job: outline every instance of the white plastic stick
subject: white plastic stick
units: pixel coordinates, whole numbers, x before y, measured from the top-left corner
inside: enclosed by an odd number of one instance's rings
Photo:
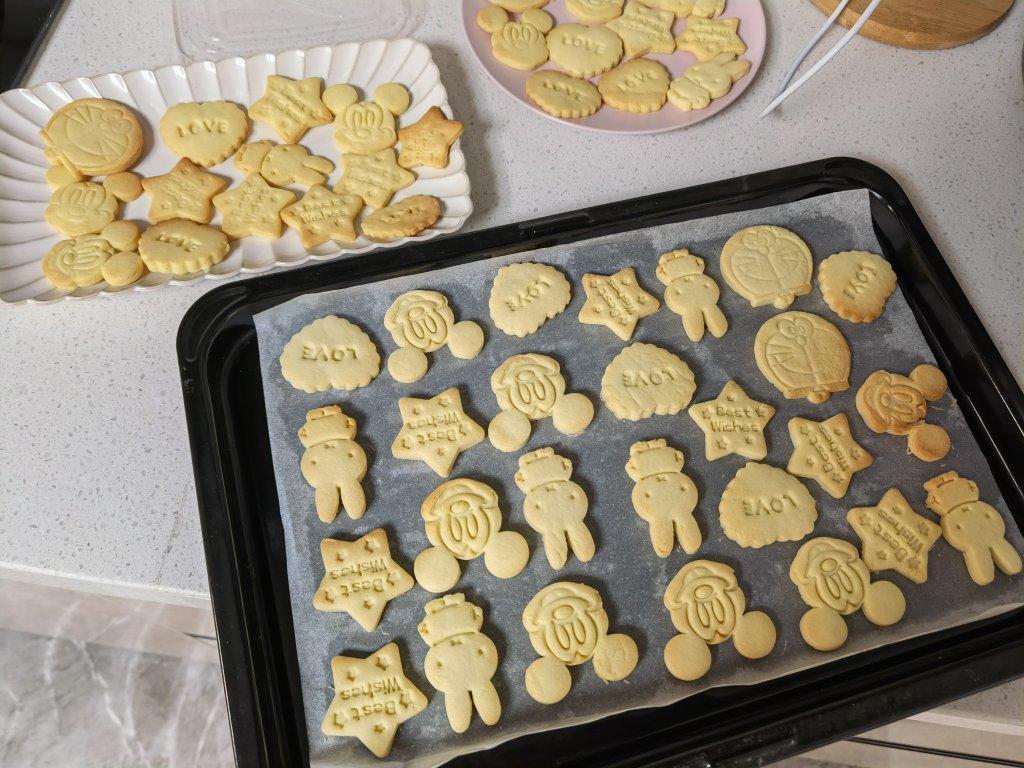
[[[830,28],[851,0],[841,0],[832,13],[795,59],[787,70],[780,85],[773,95],[773,98],[777,97],[786,87],[792,79],[800,65]]]

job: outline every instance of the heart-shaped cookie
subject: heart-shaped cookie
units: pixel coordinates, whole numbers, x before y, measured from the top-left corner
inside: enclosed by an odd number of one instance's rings
[[[247,137],[249,128],[246,114],[234,104],[224,101],[202,103],[190,102],[177,104],[169,108],[160,121],[160,134],[165,145],[175,154],[186,157],[195,163],[204,167],[210,167],[223,161],[232,155]]]

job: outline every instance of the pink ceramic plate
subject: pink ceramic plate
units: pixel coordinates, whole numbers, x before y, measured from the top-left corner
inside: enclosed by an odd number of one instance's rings
[[[726,108],[741,95],[756,75],[765,52],[766,32],[765,20],[760,0],[728,0],[723,16],[740,18],[739,34],[748,49],[742,57],[751,62],[751,72],[734,84],[730,92],[703,109],[684,112],[667,103],[659,112],[647,114],[633,114],[615,110],[604,104],[592,117],[573,120],[555,118],[537,107],[525,94],[525,82],[530,73],[515,70],[496,60],[491,52],[491,36],[476,24],[476,13],[486,4],[486,0],[463,0],[463,22],[470,45],[482,66],[499,86],[533,110],[553,120],[594,131],[634,134],[658,133],[688,126],[712,116]],[[648,56],[664,64],[674,79],[697,60],[692,54],[677,51],[671,54]],[[565,0],[554,0],[543,9],[554,17],[556,23],[579,22],[565,8]],[[686,19],[678,19],[672,29],[675,36],[685,29]],[[549,61],[541,69],[556,68]]]

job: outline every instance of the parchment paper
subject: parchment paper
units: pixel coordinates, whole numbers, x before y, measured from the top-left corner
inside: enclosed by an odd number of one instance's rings
[[[754,683],[865,650],[1007,610],[1022,602],[1024,580],[998,574],[993,584],[980,588],[969,579],[961,555],[940,538],[930,553],[928,582],[917,586],[891,570],[874,576],[896,582],[908,598],[906,617],[891,629],[874,627],[859,613],[847,617],[850,641],[838,652],[824,655],[808,648],[799,636],[798,620],[806,609],[787,573],[799,542],[773,544],[758,550],[742,548],[723,535],[716,510],[724,487],[746,460],[734,455],[707,463],[703,434],[685,412],[633,422],[620,421],[598,400],[602,371],[624,344],[605,327],[579,324],[577,317],[585,297],[579,281],[585,272],[608,274],[632,264],[646,289],[661,298],[664,286],[653,276],[659,253],[684,246],[707,260],[707,272],[719,283],[730,328],[724,338],[691,343],[682,332],[680,318],[663,306],[657,314],[641,320],[633,340],[655,342],[681,355],[694,370],[698,386],[693,402],[715,398],[726,381],[735,377],[749,395],[778,408],[768,427],[769,463],[784,468],[792,451],[786,422],[797,415],[820,421],[842,410],[849,416],[855,439],[875,455],[874,465],[856,475],[845,499],[833,500],[813,481],[804,481],[817,503],[819,515],[813,535],[836,536],[861,544],[844,517],[849,508],[876,504],[888,487],[899,487],[916,511],[936,520],[924,504],[923,481],[951,468],[978,482],[983,498],[1004,514],[1010,542],[1021,552],[1024,544],[978,447],[951,395],[929,406],[929,420],[948,429],[954,448],[946,459],[930,465],[906,454],[906,439],[868,431],[854,408],[855,389],[876,368],[906,373],[921,362],[935,362],[899,289],[878,321],[860,326],[840,319],[827,308],[817,287],[791,307],[828,317],[844,333],[854,353],[850,389],[819,405],[784,398],[757,370],[751,347],[757,330],[778,309],[753,308],[724,283],[717,258],[726,239],[741,227],[768,222],[792,229],[807,242],[818,261],[837,251],[858,249],[881,252],[872,230],[866,191],[850,191],[764,209],[645,229],[296,299],[256,316],[269,431],[287,546],[288,574],[312,766],[408,765],[421,768],[531,732],[575,724],[633,708],[667,704],[712,686]],[[512,480],[519,454],[498,453],[486,440],[460,456],[451,475],[481,479],[498,490],[506,527],[524,534],[533,552],[525,572],[508,581],[488,574],[481,558],[463,564],[463,575],[455,589],[486,610],[484,630],[497,644],[502,661],[494,681],[505,708],[499,725],[487,728],[476,715],[468,732],[454,735],[447,722],[442,695],[431,687],[421,671],[427,647],[415,630],[432,595],[417,586],[389,604],[376,631],[366,634],[347,614],[316,612],[310,601],[323,575],[318,542],[326,536],[352,540],[382,525],[387,530],[394,557],[411,573],[413,558],[428,545],[419,511],[423,498],[443,481],[423,463],[393,459],[389,446],[401,426],[396,400],[405,395],[427,397],[458,384],[468,413],[484,427],[499,410],[489,386],[490,372],[509,355],[530,350],[558,358],[570,390],[585,392],[598,406],[595,420],[582,436],[564,437],[547,420],[537,423],[525,451],[550,444],[575,463],[574,478],[590,496],[588,523],[597,543],[597,555],[586,565],[571,557],[562,572],[550,569],[537,536],[524,522],[521,493]],[[654,555],[646,525],[633,511],[625,465],[632,442],[659,437],[685,452],[687,473],[700,490],[697,518],[705,539],[696,557],[722,561],[736,568],[750,610],[765,609],[776,622],[780,637],[773,654],[759,661],[743,660],[728,642],[714,647],[712,671],[696,684],[677,681],[663,667],[662,649],[675,632],[662,600],[665,586],[689,557],[678,548],[665,560]],[[304,324],[329,313],[356,320],[378,344],[383,358],[396,347],[381,320],[394,297],[413,288],[436,289],[449,296],[457,318],[481,322],[488,340],[482,353],[472,361],[457,361],[445,349],[432,354],[429,374],[412,385],[397,384],[384,370],[370,386],[353,392],[302,393],[282,380],[278,359],[283,346]],[[640,663],[626,681],[606,685],[588,664],[573,668],[573,691],[557,706],[538,705],[524,693],[523,672],[536,657],[520,620],[523,607],[540,588],[557,580],[579,580],[599,588],[611,620],[610,631],[632,634],[640,649]],[[336,654],[367,655],[394,639],[399,643],[407,676],[431,699],[426,711],[401,726],[389,757],[378,761],[354,739],[324,737],[319,726],[333,695],[329,660]],[[314,511],[314,493],[298,471],[303,448],[295,435],[309,408],[338,402],[359,424],[358,440],[369,456],[367,514],[355,522],[342,513],[332,525],[321,524]],[[565,270],[573,286],[573,301],[563,313],[523,340],[504,335],[491,324],[486,303],[496,268],[523,259],[541,261]]]

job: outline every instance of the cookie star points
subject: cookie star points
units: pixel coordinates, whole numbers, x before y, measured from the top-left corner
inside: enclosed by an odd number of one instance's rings
[[[295,200],[295,195],[290,191],[274,187],[268,184],[258,172],[245,177],[237,187],[217,195],[213,199],[213,204],[223,217],[221,229],[231,237],[257,236],[272,239],[280,238],[283,228],[281,211]]]
[[[605,325],[624,341],[631,339],[639,319],[656,313],[660,306],[659,300],[639,286],[633,267],[627,267],[612,275],[585,274],[581,280],[587,299],[579,314],[579,321],[585,324]]]
[[[249,107],[248,114],[252,120],[269,124],[286,143],[292,144],[297,142],[309,128],[329,123],[335,118],[321,99],[322,82],[319,76],[296,80],[278,75],[268,75],[264,95]]]
[[[362,199],[355,195],[335,193],[318,183],[309,188],[300,200],[284,208],[281,212],[281,217],[284,222],[298,231],[303,247],[310,249],[331,240],[346,243],[354,241],[357,237],[354,221],[363,205]]]
[[[213,214],[213,198],[227,188],[229,180],[207,172],[187,158],[181,158],[168,173],[141,180],[142,188],[150,197],[149,219],[153,224],[175,218],[184,218],[200,224],[208,224]]]
[[[647,7],[634,0],[629,0],[620,16],[607,23],[607,27],[619,35],[623,42],[626,58],[634,58],[648,53],[665,54],[673,52],[676,47],[676,41],[672,34],[672,26],[675,21],[675,15],[670,12]]]
[[[735,381],[728,381],[716,399],[696,404],[688,408],[688,413],[705,435],[705,453],[707,460],[712,461],[733,453],[755,461],[767,457],[767,446],[764,430],[776,411],[773,406],[751,399]]]
[[[433,106],[416,123],[398,130],[398,139],[402,144],[397,161],[399,165],[408,168],[419,166],[438,168],[444,168],[449,164],[449,149],[464,131],[464,124],[459,121],[448,119],[439,107]]]
[[[794,418],[789,421],[789,431],[794,447],[787,469],[793,475],[815,480],[828,493],[835,498],[842,498],[848,490],[853,474],[873,464],[873,456],[855,441],[850,430],[848,418],[845,413],[838,413],[823,422],[817,422],[801,418]]]
[[[928,553],[941,534],[940,526],[915,512],[898,489],[888,489],[878,504],[872,507],[852,508],[847,515],[847,520],[862,541],[862,556],[870,571],[894,569],[915,583],[924,583],[927,579]]]
[[[409,186],[415,181],[416,175],[398,165],[393,147],[369,155],[343,154],[341,158],[343,169],[343,175],[334,187],[336,193],[359,195],[367,206],[376,209],[385,207],[396,192]]]
[[[465,413],[458,388],[452,387],[429,399],[410,397],[400,398],[398,403],[403,425],[392,445],[392,454],[396,459],[421,460],[442,477],[447,477],[460,453],[476,445],[484,439],[484,429]]]

